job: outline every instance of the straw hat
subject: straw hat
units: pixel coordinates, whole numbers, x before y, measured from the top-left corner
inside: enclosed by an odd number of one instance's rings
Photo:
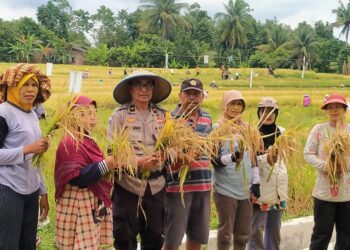
[[[116,101],[120,104],[124,104],[130,102],[131,102],[132,98],[129,92],[129,86],[135,79],[140,78],[149,78],[153,80],[154,84],[151,102],[156,104],[166,99],[170,94],[172,89],[171,84],[167,80],[148,71],[135,71],[119,82],[116,86],[113,91],[113,96]]]

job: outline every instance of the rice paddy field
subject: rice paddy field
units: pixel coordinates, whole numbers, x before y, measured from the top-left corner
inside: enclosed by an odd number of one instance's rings
[[[237,80],[221,80],[220,70],[216,68],[202,68],[198,77],[203,83],[205,88],[208,92],[208,97],[203,104],[203,109],[207,111],[215,122],[220,114],[222,94],[224,90],[230,90],[234,89],[242,91],[247,105],[244,115],[245,120],[252,123],[257,123],[257,107],[260,97],[271,96],[277,99],[280,105],[280,110],[277,119],[277,124],[287,129],[297,130],[300,141],[304,144],[308,134],[314,124],[327,121],[326,113],[319,109],[325,94],[335,93],[341,93],[349,97],[350,77],[341,75],[317,73],[306,70],[304,79],[301,79],[301,71],[293,70],[275,70],[275,76],[273,77],[267,74],[267,69],[253,69],[253,86],[249,89],[249,79],[252,69],[240,68],[231,69],[231,75],[237,71],[241,77]],[[54,65],[53,74],[51,78],[53,95],[44,105],[47,112],[47,119],[50,119],[50,115],[57,109],[58,105],[63,105],[64,97],[68,98],[69,72],[73,70],[82,71],[88,71],[88,78],[83,79],[83,85],[81,94],[89,96],[97,101],[98,109],[99,126],[96,130],[95,137],[101,147],[106,150],[108,143],[105,133],[108,119],[117,105],[112,96],[113,87],[123,78],[123,68],[113,68],[93,66]],[[283,219],[293,218],[312,214],[312,202],[311,195],[315,177],[315,170],[306,164],[302,155],[302,146],[288,167],[289,181],[289,198],[287,208]],[[43,170],[49,192],[49,199],[51,208],[49,213],[50,223],[38,231],[42,242],[39,249],[54,249],[54,213],[55,209],[53,173],[56,147],[60,138],[53,138],[50,150],[44,155]],[[174,108],[178,101],[179,87],[183,79],[195,76],[195,69],[189,69],[191,74],[186,74],[186,70],[175,69],[173,74],[167,69],[148,69],[148,70],[164,77],[174,85],[171,96],[161,104],[169,110]],[[217,227],[216,207],[212,206],[211,225],[213,229]],[[311,107],[303,107],[303,97],[307,93],[311,98]],[[212,89],[208,86],[214,79],[219,89]],[[0,64],[0,72],[11,65],[13,64]],[[47,65],[38,65],[45,73]],[[112,69],[112,75],[108,74],[108,69]],[[45,121],[40,125],[45,126]],[[129,74],[131,69],[127,68]]]

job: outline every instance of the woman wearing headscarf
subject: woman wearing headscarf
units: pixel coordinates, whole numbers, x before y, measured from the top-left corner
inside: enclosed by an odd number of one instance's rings
[[[339,130],[348,133],[350,132],[350,126],[345,122],[345,117],[348,106],[345,96],[338,94],[331,94],[325,100],[320,109],[326,110],[328,117],[328,121],[320,124],[316,124],[311,131],[307,140],[304,150],[304,154],[305,160],[317,170],[317,174],[315,186],[312,193],[314,200],[314,226],[311,238],[310,250],[327,250],[333,231],[334,225],[336,229],[336,240],[335,249],[350,249],[350,182],[349,158],[343,159],[347,164],[347,169],[342,173],[341,177],[337,179],[338,185],[337,189],[332,188],[330,181],[325,168],[327,161],[332,161],[333,159],[329,157],[325,150],[325,143],[330,141],[335,132]]]
[[[261,195],[259,199],[254,203],[253,208],[252,231],[251,238],[248,244],[248,250],[275,250],[279,249],[280,243],[280,232],[282,212],[286,205],[288,182],[288,177],[285,163],[276,155],[272,155],[268,150],[270,146],[272,146],[284,130],[284,128],[276,125],[276,120],[278,115],[279,107],[277,102],[274,98],[266,97],[267,98],[262,98],[258,105],[258,109],[257,113],[260,121],[259,130],[263,138],[264,146],[264,152],[257,157],[259,166],[260,184],[260,191]]]
[[[232,242],[232,235],[234,239],[233,249],[238,250],[242,250],[246,249],[246,245],[250,237],[251,232],[252,204],[250,200],[252,194],[253,199],[260,197],[259,184],[259,175],[257,166],[252,167],[252,163],[248,151],[240,152],[237,141],[234,142],[233,149],[233,153],[231,150],[230,141],[226,141],[219,147],[219,153],[212,161],[214,167],[213,174],[213,198],[216,206],[219,219],[217,242],[218,249],[223,250],[230,249]],[[240,126],[248,126],[247,122],[242,120],[241,116],[245,108],[245,102],[241,92],[234,90],[224,92],[221,117],[218,122],[218,126],[221,126],[230,120],[235,119],[235,123]],[[247,183],[252,192],[247,192]],[[241,164],[241,167],[237,168],[236,164]],[[244,179],[244,172],[245,171],[247,180]],[[235,132],[240,134],[240,131]]]
[[[56,204],[55,237],[56,246],[61,250],[86,249],[96,250],[100,248],[100,244],[112,244],[112,231],[111,200],[110,195],[112,184],[108,175],[110,171],[114,169],[113,158],[110,156],[104,157],[103,153],[91,135],[92,130],[96,127],[96,101],[84,96],[80,96],[73,99],[73,107],[71,113],[77,113],[71,116],[76,118],[70,121],[73,123],[80,124],[79,131],[74,131],[78,133],[74,138],[70,135],[64,137],[60,143],[56,152],[55,173],[55,186],[56,190],[55,194]]]
[[[48,141],[42,137],[39,121],[36,114],[32,110],[33,105],[46,101],[49,97],[51,93],[50,88],[50,80],[35,65],[27,64],[19,64],[11,68],[6,69],[4,73],[0,76],[0,91],[3,95],[4,101],[0,106],[0,249],[26,249],[35,249],[35,245],[37,228],[39,207],[40,205],[40,221],[44,220],[47,216],[49,208],[47,193],[40,167],[32,167],[32,158],[35,153],[41,153],[46,151],[49,145]],[[39,196],[41,196],[39,205]]]

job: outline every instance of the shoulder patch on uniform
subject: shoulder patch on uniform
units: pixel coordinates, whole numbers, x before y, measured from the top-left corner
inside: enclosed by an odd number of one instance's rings
[[[122,105],[118,106],[115,110],[116,111],[124,110],[128,108],[126,105]]]
[[[158,104],[153,104],[155,105],[151,108],[155,108],[161,111],[166,112],[167,112],[167,109],[166,109]]]

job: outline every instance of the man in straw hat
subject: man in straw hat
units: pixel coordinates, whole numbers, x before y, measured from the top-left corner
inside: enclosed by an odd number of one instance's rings
[[[121,176],[116,176],[114,185],[113,200],[113,235],[115,239],[114,245],[116,249],[137,249],[137,235],[140,234],[142,249],[161,249],[163,242],[162,234],[163,232],[163,224],[165,185],[165,179],[161,171],[161,161],[159,157],[155,155],[148,155],[140,145],[141,144],[152,151],[156,141],[157,136],[165,121],[165,109],[157,104],[169,97],[171,90],[171,85],[167,80],[150,72],[144,71],[135,71],[122,80],[115,88],[113,92],[113,97],[120,105],[114,112],[109,120],[108,131],[108,137],[112,142],[115,133],[121,130],[122,126],[131,127],[130,139],[134,144],[135,156],[129,157],[136,157],[139,170],[138,177],[132,177],[124,171]],[[150,169],[151,173],[147,179],[142,179],[142,171]]]
[[[211,172],[209,167],[210,163],[208,158],[204,156],[197,157],[191,162],[179,162],[172,167],[172,171],[167,173],[167,183],[165,203],[165,214],[166,214],[164,231],[165,235],[164,250],[174,249],[178,249],[185,233],[187,234],[187,241],[186,243],[187,249],[200,249],[201,244],[207,244],[209,233],[210,207]],[[199,134],[205,136],[211,131],[212,126],[212,122],[209,114],[203,111],[200,107],[204,98],[202,82],[196,78],[183,80],[179,96],[180,98],[180,103],[172,112],[172,116],[176,118],[184,117],[188,124]],[[184,197],[184,204],[182,203],[179,180],[179,171],[187,163],[190,167],[189,172],[183,185]]]
[[[335,226],[336,230],[336,240],[335,249],[350,249],[350,172],[350,165],[349,158],[347,153],[349,141],[347,137],[350,131],[350,125],[346,123],[345,118],[348,107],[345,96],[338,94],[331,94],[325,99],[321,109],[326,111],[328,117],[328,121],[324,123],[316,124],[311,131],[304,148],[304,157],[307,162],[317,170],[317,175],[315,185],[312,193],[314,204],[314,223],[313,232],[311,238],[310,250],[320,250],[327,249],[329,243]],[[328,150],[325,144],[335,138],[340,139],[331,144],[332,149]],[[329,170],[330,162],[334,167],[331,172]],[[340,146],[346,148],[342,150],[335,150]],[[342,155],[340,151],[346,151]],[[336,133],[341,136],[335,137]],[[336,172],[336,176],[332,176]]]
[[[33,105],[46,101],[49,97],[51,93],[50,88],[50,80],[35,65],[27,64],[19,64],[11,68],[6,69],[4,73],[0,76],[0,90],[4,98],[4,102],[0,106],[0,224],[0,249],[36,249],[35,245],[37,228],[39,208],[40,206],[40,222],[47,218],[49,207],[47,193],[40,166],[38,168],[32,166],[32,158],[35,153],[44,153],[48,148],[49,144],[47,139],[42,138],[39,122],[37,116],[32,110]]]

